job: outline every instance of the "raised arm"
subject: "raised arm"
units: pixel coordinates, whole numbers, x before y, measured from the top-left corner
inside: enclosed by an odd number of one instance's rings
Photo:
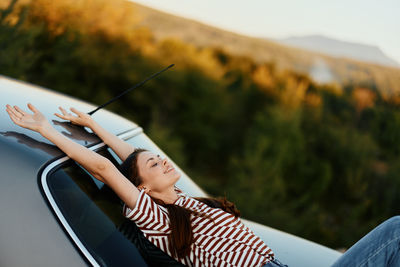
[[[92,131],[102,139],[104,143],[112,149],[123,162],[136,148],[121,139],[115,135],[109,132],[103,128],[89,115],[74,108],[69,109],[77,115],[75,116],[72,114],[67,112],[64,108],[60,107],[59,108],[62,114],[55,113],[55,115],[62,119],[71,121],[74,124],[80,125],[85,127],[89,127]]]
[[[34,113],[32,114],[26,112],[17,106],[11,107],[13,106],[8,105],[6,110],[14,123],[20,126],[37,132],[57,146],[72,159],[76,161],[95,177],[97,179],[105,183],[112,188],[115,193],[125,202],[128,207],[133,208],[139,195],[139,191],[126,177],[121,174],[117,168],[113,165],[111,161],[104,157],[71,140],[55,130],[43,114],[32,105],[28,104],[29,109]]]

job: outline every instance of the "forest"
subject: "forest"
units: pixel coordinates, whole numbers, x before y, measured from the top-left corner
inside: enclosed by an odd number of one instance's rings
[[[247,56],[230,54],[222,47],[198,47],[176,39],[156,40],[150,29],[139,25],[140,16],[129,2],[118,0],[56,0],[15,1],[0,0],[0,74],[46,87],[100,105],[155,72],[173,63],[175,67],[109,106],[108,109],[139,124],[154,142],[161,147],[190,177],[212,196],[224,196],[236,203],[243,217],[314,241],[333,248],[347,248],[382,221],[399,213],[400,193],[400,115],[398,95],[383,97],[378,84],[318,84],[304,73],[278,69],[275,62],[258,62]]]

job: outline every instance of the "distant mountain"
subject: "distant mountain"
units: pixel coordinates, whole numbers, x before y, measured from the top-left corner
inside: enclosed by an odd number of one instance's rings
[[[400,67],[400,64],[383,53],[379,47],[375,46],[368,45],[337,40],[327,37],[320,35],[311,35],[309,36],[291,37],[282,39],[275,40],[286,45],[309,50],[311,51],[324,53],[336,57],[343,57],[350,58],[363,61],[375,63],[388,66],[396,67]]]

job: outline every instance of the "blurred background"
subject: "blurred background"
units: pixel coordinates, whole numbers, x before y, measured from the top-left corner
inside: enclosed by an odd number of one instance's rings
[[[97,104],[101,104],[153,73],[175,62],[175,67],[109,106],[111,110],[140,124],[148,135],[196,182],[213,196],[224,196],[236,203],[244,217],[334,248],[347,248],[382,221],[399,213],[400,193],[400,61],[399,21],[395,19],[395,10],[399,10],[400,2],[392,1],[355,1],[337,1],[328,5],[309,0],[275,3],[264,1],[247,1],[245,6],[231,1],[157,1],[140,1],[154,8],[123,0],[0,0],[0,74],[37,84]]]

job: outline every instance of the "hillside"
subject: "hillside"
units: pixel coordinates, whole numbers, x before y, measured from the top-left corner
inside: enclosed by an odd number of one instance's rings
[[[141,16],[141,25],[150,28],[156,39],[175,38],[200,47],[209,46],[214,46],[221,47],[234,54],[246,55],[254,59],[258,62],[275,62],[277,69],[289,69],[308,74],[317,81],[338,83],[342,85],[352,84],[365,85],[379,88],[384,97],[400,94],[400,68],[388,67],[377,64],[363,62],[351,59],[331,57],[322,53],[308,51],[303,49],[286,46],[277,42],[263,39],[250,37],[223,30],[192,20],[176,16],[134,3],[136,9]],[[322,72],[327,74],[321,79],[317,74]]]

